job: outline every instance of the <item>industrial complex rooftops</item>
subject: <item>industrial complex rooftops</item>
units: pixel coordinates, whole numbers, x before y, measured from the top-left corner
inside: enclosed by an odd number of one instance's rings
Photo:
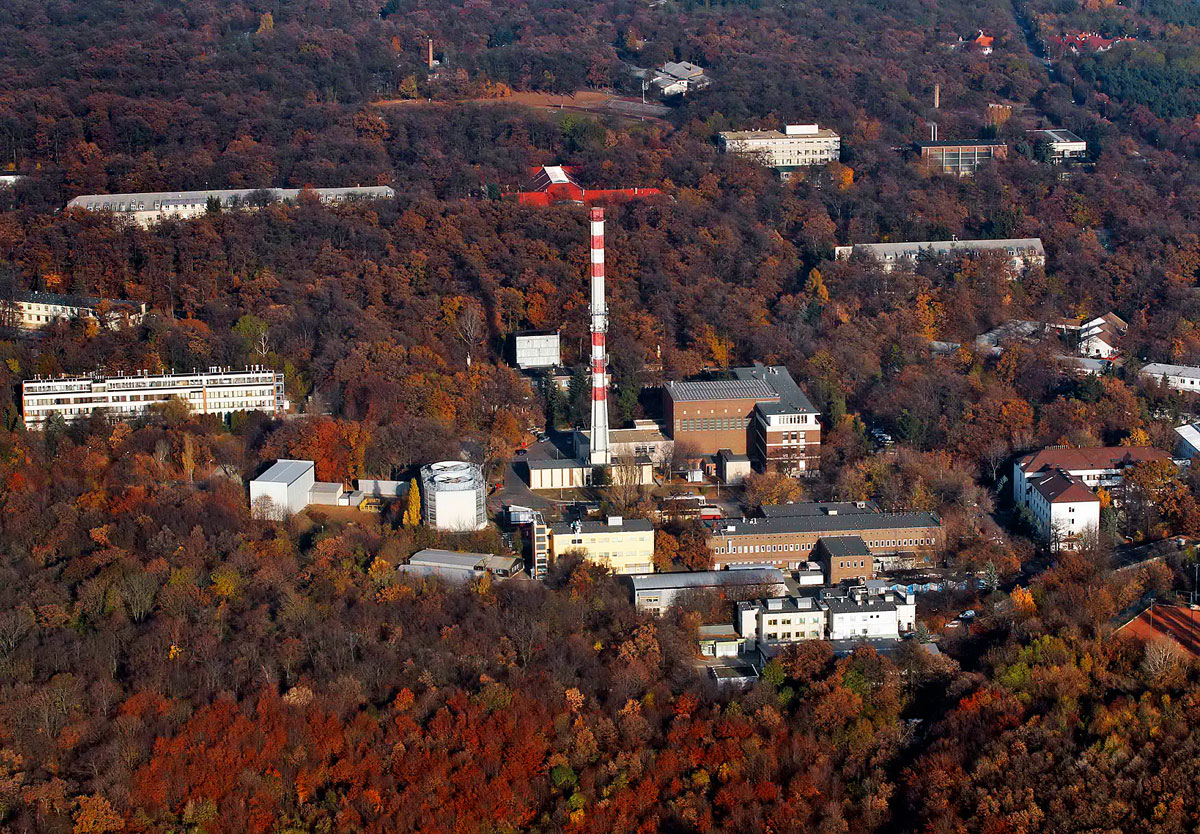
[[[887,513],[866,513],[843,515],[817,515],[752,519],[734,522],[723,519],[709,524],[713,536],[729,536],[810,533],[833,533],[847,531],[862,531],[896,529],[921,529],[941,527],[941,522],[935,514],[927,512],[891,512]]]
[[[662,590],[722,586],[783,585],[785,580],[783,572],[776,568],[751,568],[715,571],[673,572],[632,575],[628,577],[635,591]]]
[[[736,378],[743,381],[761,380],[770,386],[779,396],[779,405],[788,412],[805,412],[814,414],[818,413],[808,398],[795,382],[786,368],[782,366],[767,366],[757,363],[753,366],[736,368],[732,370]],[[765,410],[770,414],[770,409],[764,406]]]

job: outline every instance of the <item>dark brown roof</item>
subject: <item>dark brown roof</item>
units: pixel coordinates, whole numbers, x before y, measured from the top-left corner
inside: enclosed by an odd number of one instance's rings
[[[1095,501],[1099,501],[1098,496],[1080,481],[1059,470],[1055,470],[1041,476],[1034,482],[1034,486],[1046,499],[1050,503],[1071,503]]]
[[[1060,468],[1070,471],[1122,468],[1137,463],[1149,461],[1171,461],[1170,455],[1164,451],[1153,447],[1085,447],[1083,448],[1047,448],[1018,459],[1018,464],[1027,475],[1051,468]]]

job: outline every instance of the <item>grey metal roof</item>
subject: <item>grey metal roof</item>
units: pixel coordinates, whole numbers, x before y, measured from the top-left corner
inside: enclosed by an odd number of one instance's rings
[[[856,600],[850,597],[828,597],[822,600],[821,604],[834,614],[842,614],[864,612],[885,612],[898,610],[896,604],[879,596],[870,596],[860,600]]]
[[[693,401],[748,399],[775,399],[779,394],[764,382],[752,380],[702,380],[702,381],[668,382],[667,387],[673,400],[677,402]]]
[[[767,413],[793,413],[798,412],[817,413],[811,402],[795,382],[785,366],[767,366],[757,363],[753,366],[730,369],[734,379],[698,380],[666,383],[666,390],[675,402],[745,399],[757,400],[757,407]]]
[[[552,532],[556,535],[568,535],[574,531],[574,525],[578,522],[581,532],[588,534],[593,534],[607,532],[644,532],[653,530],[653,525],[648,519],[636,518],[622,519],[620,524],[610,525],[605,521],[560,522],[551,525]]]
[[[14,300],[20,302],[75,307],[95,308],[100,305],[106,303],[115,307],[125,307],[140,308],[145,306],[145,302],[113,299],[103,299],[96,297],[77,295],[68,295],[38,291],[18,291],[14,296]]]
[[[779,406],[773,410],[769,404],[761,403],[757,406],[766,413],[781,413],[804,412],[816,414],[816,409],[806,395],[795,382],[785,366],[767,366],[757,363],[751,367],[734,368],[733,372],[738,379],[745,381],[761,380],[779,395]]]
[[[1045,137],[1049,141],[1057,143],[1082,143],[1085,141],[1072,132],[1061,128],[1051,128],[1029,131],[1032,133],[1039,134]]]
[[[738,570],[675,572],[630,575],[626,577],[631,583],[635,592],[645,591],[713,587],[760,585],[782,585],[784,581],[784,573],[776,568],[754,568]]]
[[[1177,376],[1187,378],[1200,378],[1200,367],[1178,365],[1163,363],[1149,363],[1142,368],[1141,374],[1147,376]]]
[[[722,520],[709,524],[713,536],[731,536],[809,533],[827,533],[889,529],[922,529],[940,527],[941,523],[935,514],[927,512],[898,512],[894,513],[864,513],[832,516],[824,515],[754,519],[746,521],[736,521]]]
[[[315,462],[304,460],[280,459],[257,478],[254,481],[291,484],[315,466]]]
[[[880,508],[872,500],[862,502],[802,502],[774,505],[765,505],[760,508],[763,516],[768,518],[867,514],[880,512]]]
[[[845,557],[870,556],[870,551],[861,537],[853,535],[845,536],[831,536],[821,537],[818,542],[834,557]]]
[[[585,464],[578,459],[572,458],[565,458],[563,459],[551,459],[527,460],[526,462],[531,470],[540,469],[563,469],[584,468]]]

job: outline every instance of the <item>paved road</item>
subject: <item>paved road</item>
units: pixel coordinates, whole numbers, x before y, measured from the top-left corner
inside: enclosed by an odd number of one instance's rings
[[[522,455],[516,457],[505,466],[503,477],[503,486],[488,498],[488,512],[494,514],[504,507],[513,504],[541,511],[555,510],[559,503],[556,499],[540,496],[528,488],[528,460],[539,460],[558,459],[570,457],[569,436],[558,433],[554,439],[535,443]]]

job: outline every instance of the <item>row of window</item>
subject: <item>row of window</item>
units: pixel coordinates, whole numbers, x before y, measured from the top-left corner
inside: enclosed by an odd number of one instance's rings
[[[675,421],[677,431],[706,431],[743,429],[749,426],[749,418],[724,417],[720,418],[685,419]]]
[[[814,548],[814,543],[810,542],[797,543],[772,544],[760,545],[737,545],[719,546],[713,549],[715,554],[767,553],[807,551]],[[912,538],[906,539],[873,540],[865,542],[870,548],[903,547],[914,547],[933,546],[936,541],[932,538]]]

